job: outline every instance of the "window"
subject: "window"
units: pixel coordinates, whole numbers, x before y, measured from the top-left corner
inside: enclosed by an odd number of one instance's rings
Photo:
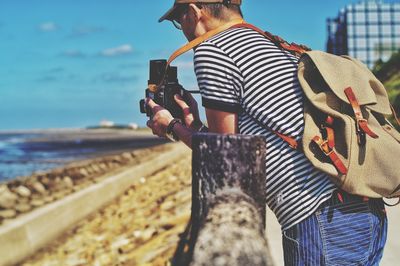
[[[364,25],[360,25],[356,26],[356,35],[359,36],[365,36],[366,34],[366,26]]]
[[[356,45],[357,49],[366,49],[367,47],[367,42],[365,38],[360,38],[356,39]]]
[[[394,46],[395,50],[398,50],[396,51],[400,50],[400,38],[396,38],[394,42]]]
[[[373,11],[377,10],[377,4],[372,2],[369,2],[368,5],[368,10],[375,10]]]
[[[378,21],[378,13],[376,12],[370,12],[372,13],[368,13],[368,19],[369,23],[377,23]]]
[[[391,25],[383,25],[382,28],[382,35],[387,36],[391,35]]]
[[[375,61],[379,58],[377,58],[377,54],[376,51],[370,50],[368,52],[368,56],[369,60]]]
[[[394,25],[394,31],[395,35],[400,36],[400,24],[396,24],[398,25]]]
[[[347,32],[348,36],[353,36],[355,34],[354,30],[354,26],[352,25],[347,25]]]
[[[373,47],[378,48],[379,44],[380,43],[379,38],[373,37],[374,38],[369,38],[369,47]]]
[[[349,38],[348,41],[348,49],[350,50],[354,49],[354,39],[353,38]]]
[[[384,38],[382,42],[382,46],[383,50],[391,50],[392,45],[392,41],[391,38]]]
[[[367,59],[367,52],[365,51],[357,51],[357,59],[358,59],[365,62]]]
[[[397,11],[395,11],[394,16],[394,20],[395,22],[400,24],[400,9]]]
[[[347,23],[351,23],[349,24],[353,23],[353,13],[347,13],[346,16]]]
[[[355,10],[359,12],[362,11],[366,10],[365,9],[364,5],[359,5],[361,4],[355,6]]]
[[[381,19],[382,23],[390,23],[391,21],[391,13],[389,12],[382,12],[381,15]]]
[[[378,25],[370,25],[368,28],[369,35],[374,36],[379,36],[379,29]]]
[[[387,5],[381,5],[381,10],[384,11],[390,11],[390,6],[386,4]]]
[[[355,22],[358,23],[365,23],[365,13],[363,12],[356,12],[355,15]]]
[[[397,48],[400,48],[400,36],[396,36],[395,39],[395,43]]]

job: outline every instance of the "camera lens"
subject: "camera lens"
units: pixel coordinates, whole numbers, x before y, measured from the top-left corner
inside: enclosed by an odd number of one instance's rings
[[[142,113],[146,113],[146,104],[144,99],[142,99],[142,101],[141,99],[139,103],[140,107],[140,112]]]
[[[148,84],[159,84],[164,76],[164,73],[166,69],[167,65],[167,61],[165,60],[151,60],[150,63],[150,73],[149,77]]]

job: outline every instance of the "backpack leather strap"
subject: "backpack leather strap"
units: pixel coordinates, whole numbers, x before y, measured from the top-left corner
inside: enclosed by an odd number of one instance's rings
[[[355,115],[356,121],[358,140],[359,144],[364,144],[365,142],[365,134],[366,134],[373,138],[378,138],[378,134],[377,136],[368,126],[368,121],[363,117],[360,105],[351,87],[347,87],[344,91],[347,97]]]
[[[328,115],[326,119],[324,124],[321,126],[321,130],[323,137],[325,140],[321,138],[318,136],[316,136],[312,139],[314,143],[316,143],[324,154],[329,157],[332,162],[336,168],[340,173],[344,175],[347,174],[347,169],[337,154],[334,149],[335,147],[335,133],[333,129],[334,118]]]
[[[322,126],[323,130],[324,128],[326,132],[326,138],[328,142],[329,147],[332,149],[335,147],[335,142],[333,126],[333,121],[334,121],[333,117],[329,116],[328,115],[325,122],[325,126]]]
[[[287,136],[275,131],[272,132],[274,133],[282,139],[289,144],[290,147],[294,149],[298,149],[299,147],[298,142],[293,138]]]
[[[243,23],[232,26],[232,28],[236,28],[243,27],[252,29],[263,35],[265,37],[271,41],[276,45],[283,50],[286,50],[297,56],[299,56],[304,53],[311,50],[311,49],[304,45],[300,45],[293,43],[290,44],[286,41],[280,37],[264,31],[253,25],[248,23]]]
[[[392,111],[393,116],[398,125],[400,126],[400,121],[393,106],[390,104],[390,107]]]
[[[323,151],[326,156],[328,156],[338,171],[343,175],[347,174],[347,169],[346,167],[338,156],[334,149],[329,146],[329,141],[327,140],[324,141],[323,139],[318,136],[316,136],[312,139],[314,143],[315,143],[320,147],[321,151]]]

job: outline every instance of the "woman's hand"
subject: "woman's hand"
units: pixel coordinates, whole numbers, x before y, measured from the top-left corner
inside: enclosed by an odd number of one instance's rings
[[[169,124],[173,119],[173,118],[170,112],[164,108],[157,104],[151,99],[147,97],[146,102],[147,100],[147,104],[152,110],[153,116],[151,120],[147,121],[147,126],[152,129],[153,134],[158,136],[161,137],[166,137],[166,131]]]

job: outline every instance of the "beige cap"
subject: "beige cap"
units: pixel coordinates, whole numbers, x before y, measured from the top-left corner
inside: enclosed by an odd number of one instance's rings
[[[175,0],[173,7],[168,10],[159,20],[159,22],[161,22],[165,20],[171,20],[171,18],[176,14],[174,14],[177,10],[178,5],[180,4],[199,3],[224,3],[231,4],[240,5],[242,1],[240,0]]]

